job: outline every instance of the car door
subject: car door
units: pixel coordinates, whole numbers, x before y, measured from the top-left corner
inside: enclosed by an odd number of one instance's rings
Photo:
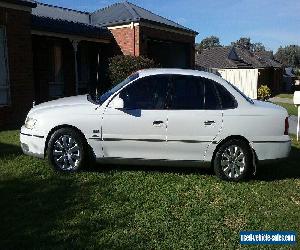
[[[168,109],[167,114],[168,118],[167,129],[167,141],[166,154],[168,159],[175,160],[200,161],[204,160],[205,153],[208,147],[213,141],[221,129],[222,125],[222,112],[220,108],[220,104],[214,85],[210,82],[201,77],[177,75],[173,77],[170,86],[170,93],[168,103]]]
[[[118,95],[124,102],[124,109],[118,109],[107,107],[103,115],[102,126],[103,148],[104,157],[110,158],[149,159],[164,159],[163,149],[166,143],[166,125],[167,119],[165,107],[169,77],[166,75],[156,75],[138,79],[121,90]]]

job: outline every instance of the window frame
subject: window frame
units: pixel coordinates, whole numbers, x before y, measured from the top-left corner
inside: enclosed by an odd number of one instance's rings
[[[152,75],[149,75],[141,77],[138,78],[129,83],[120,90],[111,100],[112,101],[116,96],[120,96],[121,93],[133,85],[138,84],[138,83],[140,80],[144,80],[148,78],[157,77],[162,77],[160,76],[166,77],[168,81],[167,86],[165,100],[164,107],[160,109],[150,109],[132,108],[127,108],[125,107],[121,110],[155,110],[153,111],[162,110],[168,110],[168,106],[167,106],[169,94],[170,83],[172,80],[172,75],[168,74],[156,74]]]
[[[107,107],[111,101],[116,97],[120,95],[120,93],[130,86],[137,83],[140,80],[150,77],[166,76],[168,78],[168,85],[167,87],[165,107],[164,109],[146,109],[149,110],[166,110],[181,111],[186,110],[195,111],[216,110],[214,111],[221,110],[225,110],[236,109],[238,106],[238,102],[237,102],[235,97],[228,91],[226,87],[219,83],[211,79],[201,76],[190,75],[180,74],[157,74],[153,75],[150,75],[139,77],[128,83],[116,92],[114,95],[107,104]],[[207,81],[210,81],[212,85],[216,95],[218,103],[218,108],[216,109],[206,109],[205,106],[205,102],[204,104],[204,108],[202,109],[174,109],[170,108],[170,97],[172,93],[172,85],[175,77],[193,77],[195,78],[203,81],[204,89],[204,95],[206,92],[206,87],[205,85]],[[222,101],[220,94],[216,86],[216,84],[220,85],[221,88],[224,88],[231,97],[234,100],[235,104],[234,108],[223,108]],[[121,110],[134,110],[133,108],[131,109],[125,108]]]
[[[214,81],[210,81],[213,83],[207,83],[210,79],[204,77],[200,77],[198,78],[202,78],[204,83],[204,91],[205,89],[204,95],[205,95],[204,97],[206,101],[206,86],[207,88],[206,84],[212,84],[212,88],[215,94],[216,100],[217,98],[218,106],[216,109],[207,109],[206,106],[206,102],[205,100],[204,106],[204,110],[222,110],[222,104],[221,99],[219,95],[219,92],[218,92]]]
[[[50,63],[50,67],[48,79],[48,97],[51,99],[55,99],[64,97],[66,89],[65,82],[64,62],[63,45],[61,41],[59,40],[54,40],[53,44],[52,45],[49,49]],[[57,59],[56,57],[57,49],[59,49],[59,54],[60,61],[59,63],[61,67],[61,79],[56,79],[56,70],[58,66],[57,65]],[[52,94],[51,93],[54,88],[56,87],[60,88],[62,92],[61,93],[56,95]]]
[[[171,80],[169,83],[168,91],[167,102],[167,110],[178,111],[190,111],[205,110],[204,108],[202,109],[176,109],[172,108],[171,100],[174,93],[173,87],[175,82],[175,79],[178,78],[187,78],[189,77],[194,78],[198,81],[201,77],[192,75],[178,74],[172,74],[171,76]],[[205,91],[205,85],[203,82],[203,91]],[[203,103],[203,108],[205,104],[206,103]],[[203,98],[205,98],[204,96]]]
[[[223,110],[221,100],[219,94],[216,87],[215,86],[215,82],[212,80],[202,76],[192,75],[176,74],[172,74],[172,78],[170,82],[169,86],[168,93],[167,101],[168,105],[167,109],[169,110],[178,111],[182,111],[186,110],[191,111],[197,111],[216,110]],[[175,109],[171,108],[170,97],[171,94],[172,96],[172,86],[171,88],[170,84],[173,84],[176,77],[192,77],[196,79],[199,83],[202,82],[204,91],[204,98],[203,109]],[[205,101],[206,87],[206,82],[208,81],[212,81],[213,83],[213,89],[215,92],[218,104],[218,107],[215,109],[208,109],[207,110]]]
[[[0,25],[0,29],[3,29],[4,37],[4,58],[7,77],[6,80],[6,85],[0,86],[1,91],[3,89],[7,91],[7,103],[3,104],[0,103],[0,107],[6,107],[11,105],[11,91],[10,84],[9,63],[8,52],[7,39],[7,35],[6,26],[2,25]]]
[[[226,87],[219,83],[213,80],[208,78],[203,78],[207,81],[208,81],[212,82],[213,85],[216,93],[219,100],[219,102],[221,109],[219,110],[232,110],[238,108],[238,103],[235,97],[228,91]],[[224,89],[230,96],[233,99],[234,103],[234,107],[232,108],[225,108],[223,107],[221,95],[217,87],[217,85]]]
[[[78,92],[81,93],[86,93],[88,90],[88,86],[90,82],[91,73],[91,69],[89,61],[90,57],[89,48],[84,44],[79,46],[78,45],[78,49],[76,57],[77,57],[78,63]],[[85,71],[86,69],[86,73]]]

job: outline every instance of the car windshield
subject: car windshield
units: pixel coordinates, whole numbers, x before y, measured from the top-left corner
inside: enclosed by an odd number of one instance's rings
[[[233,87],[236,91],[242,95],[249,103],[254,104],[254,102],[251,98],[246,95],[240,90],[235,86],[229,82],[227,81],[226,81],[229,85]]]
[[[102,104],[113,94],[119,90],[124,86],[128,84],[130,82],[138,78],[139,76],[139,74],[138,73],[134,73],[120,83],[115,86],[111,89],[106,92],[99,97],[98,96],[97,101],[100,105]]]

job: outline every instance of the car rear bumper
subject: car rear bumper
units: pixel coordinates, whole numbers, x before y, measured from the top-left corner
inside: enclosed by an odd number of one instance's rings
[[[271,160],[281,159],[286,158],[288,157],[291,149],[291,141],[289,138],[288,140],[280,141],[262,141],[252,142],[252,146],[256,153],[258,160],[261,161],[267,162]]]
[[[24,127],[21,128],[20,137],[20,141],[22,150],[24,154],[40,158],[44,158],[44,154],[45,142],[46,138],[43,136],[35,134],[30,130],[29,130]]]

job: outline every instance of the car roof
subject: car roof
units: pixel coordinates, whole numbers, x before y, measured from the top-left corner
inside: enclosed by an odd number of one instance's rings
[[[139,75],[139,77],[144,77],[154,75],[166,74],[173,75],[186,75],[203,77],[214,80],[219,82],[225,80],[215,74],[203,71],[189,69],[185,69],[167,68],[152,68],[150,69],[146,69],[140,70],[137,72]]]

